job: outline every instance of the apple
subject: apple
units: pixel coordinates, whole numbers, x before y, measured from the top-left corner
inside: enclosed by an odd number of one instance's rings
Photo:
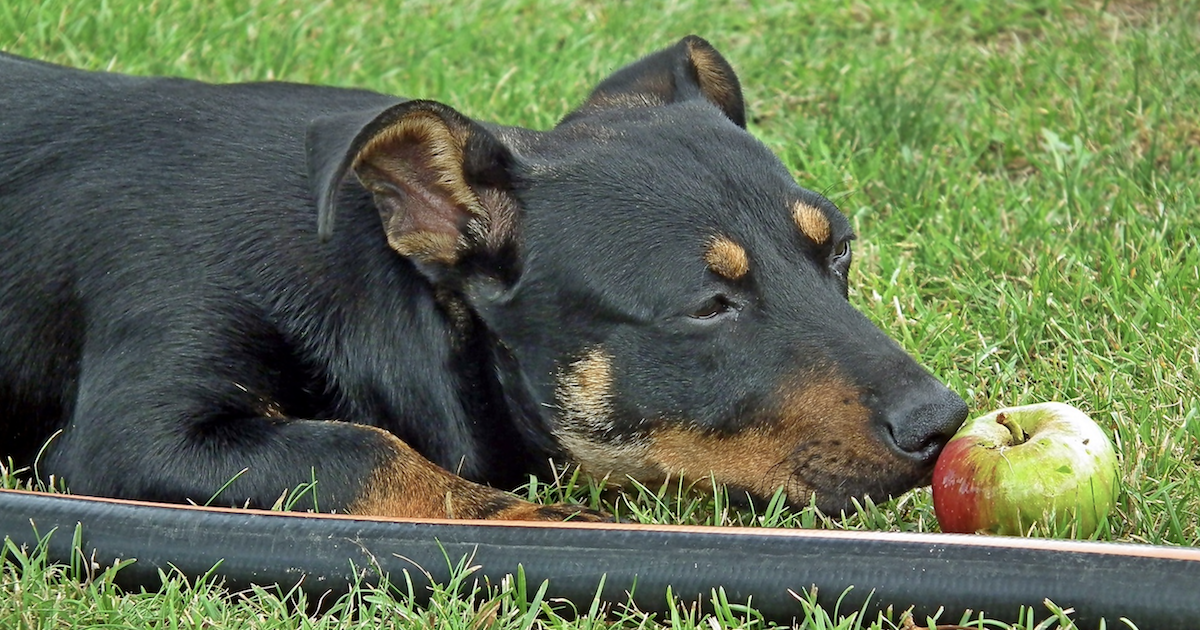
[[[1118,468],[1113,444],[1092,418],[1070,405],[1054,402],[999,409],[966,422],[946,445],[935,464],[932,482],[935,513],[943,531],[959,533],[985,532],[1009,535],[1024,535],[1034,521],[1050,525],[1057,532],[1074,523],[1078,537],[1090,537],[1111,509],[1116,500]]]

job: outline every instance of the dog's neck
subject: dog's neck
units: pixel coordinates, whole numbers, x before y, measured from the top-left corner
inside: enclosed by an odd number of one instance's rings
[[[554,410],[539,401],[533,387],[515,354],[502,342],[489,333],[484,333],[491,337],[490,344],[494,373],[504,399],[504,403],[514,427],[528,449],[532,471],[540,475],[550,472],[550,461],[566,462],[565,452],[552,436],[551,424],[546,415]]]

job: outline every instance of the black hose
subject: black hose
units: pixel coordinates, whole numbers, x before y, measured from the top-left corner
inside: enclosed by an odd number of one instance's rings
[[[668,587],[683,600],[710,601],[712,589],[723,587],[731,603],[751,603],[767,620],[788,624],[804,611],[789,589],[799,594],[816,585],[819,605],[831,611],[847,587],[855,587],[840,601],[843,614],[866,606],[870,619],[883,607],[902,612],[911,606],[918,623],[942,608],[941,623],[956,622],[967,608],[999,620],[1018,621],[1022,605],[1042,611],[1044,598],[1076,611],[1073,617],[1080,628],[1124,627],[1119,618],[1126,617],[1142,629],[1200,628],[1200,550],[1139,545],[955,535],[595,524],[515,524],[472,521],[413,521],[188,507],[0,490],[0,535],[31,548],[53,529],[47,548],[51,561],[67,563],[72,559],[72,532],[81,525],[81,549],[105,567],[117,559],[137,559],[118,573],[121,583],[153,589],[161,585],[158,571],[174,568],[191,577],[209,574],[214,566],[231,589],[251,585],[299,586],[314,597],[345,592],[356,580],[371,584],[377,573],[356,575],[355,569],[376,567],[400,585],[406,570],[418,593],[427,593],[430,579],[446,585],[451,566],[466,556],[493,585],[522,566],[529,584],[550,581],[546,596],[565,598],[586,611],[604,575],[603,599],[610,602],[627,603],[630,589],[639,610],[663,612]]]

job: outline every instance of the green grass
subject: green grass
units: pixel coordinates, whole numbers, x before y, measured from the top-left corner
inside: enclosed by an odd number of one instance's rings
[[[444,101],[473,116],[539,128],[549,127],[615,67],[693,32],[708,38],[732,61],[742,77],[754,132],[782,157],[802,184],[835,199],[859,232],[851,300],[979,409],[1060,399],[1083,408],[1116,438],[1124,482],[1118,508],[1100,539],[1196,546],[1200,538],[1200,226],[1200,2],[1139,0],[1070,2],[1063,0],[844,3],[832,1],[717,3],[687,0],[616,4],[591,1],[372,2],[73,2],[17,0],[0,5],[0,49],[82,67],[215,80],[281,79],[361,87]],[[720,607],[726,615],[651,620],[633,611],[598,610],[568,622],[536,597],[537,585],[506,587],[474,601],[443,592],[424,610],[374,591],[359,591],[323,615],[298,615],[286,595],[262,591],[230,596],[210,581],[191,586],[175,577],[161,593],[125,594],[102,575],[80,582],[71,570],[10,549],[0,579],[0,626],[24,628],[106,627],[289,628],[420,626],[479,628],[754,625],[754,614]],[[571,497],[644,522],[937,531],[927,489],[878,506],[868,501],[841,519],[773,505],[754,515],[672,486],[612,497],[583,482],[565,480],[528,491],[543,500]],[[823,611],[797,601],[804,628],[895,628],[901,621],[860,619],[850,611]],[[1014,628],[1054,628],[1065,613],[1042,608]]]

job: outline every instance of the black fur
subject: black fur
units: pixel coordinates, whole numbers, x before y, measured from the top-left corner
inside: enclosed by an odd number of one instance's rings
[[[845,302],[847,259],[831,249],[851,237],[848,224],[826,199],[796,186],[786,168],[744,130],[741,94],[714,103],[679,66],[702,40],[692,38],[608,79],[603,93],[550,132],[477,124],[449,109],[370,92],[282,83],[224,85],[86,72],[0,55],[0,255],[0,456],[31,467],[42,477],[57,476],[78,493],[168,501],[205,501],[232,478],[217,503],[263,506],[316,474],[321,508],[345,509],[366,491],[367,478],[393,455],[377,432],[356,430],[355,423],[385,428],[441,467],[468,479],[507,488],[544,469],[549,458],[569,459],[558,418],[563,372],[590,348],[604,347],[615,370],[611,442],[641,439],[675,421],[714,435],[733,435],[768,415],[784,377],[832,368],[860,391],[882,446],[916,462],[901,473],[866,470],[839,494],[846,472],[818,481],[834,506],[852,494],[895,492],[922,481],[937,450],[966,414],[962,403]],[[381,229],[380,200],[352,176],[355,154],[370,135],[421,107],[468,131],[462,175],[473,189],[491,191],[517,209],[513,227],[483,246],[462,218],[462,254],[453,264],[397,254]],[[701,261],[705,241],[719,232],[744,244],[751,255],[752,275],[735,282],[714,276]],[[605,104],[661,66],[675,77],[674,100],[637,107]],[[803,199],[828,215],[834,233],[829,245],[801,239],[786,208]],[[411,190],[392,199],[401,212],[421,212]],[[716,318],[692,317],[714,299],[726,301]]]

